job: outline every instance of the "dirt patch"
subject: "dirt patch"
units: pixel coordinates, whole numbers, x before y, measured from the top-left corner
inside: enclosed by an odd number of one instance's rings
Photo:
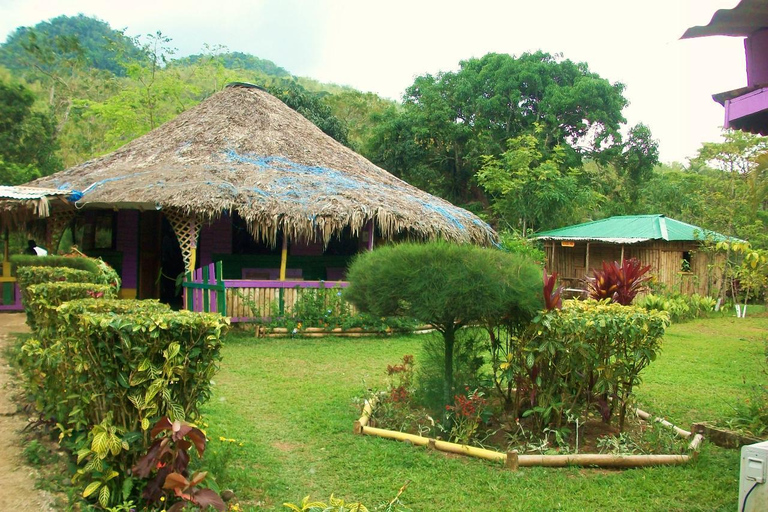
[[[10,367],[5,359],[7,349],[13,341],[13,333],[28,332],[23,314],[13,313],[0,313],[0,454],[0,480],[3,484],[3,490],[0,494],[0,510],[30,510],[53,511],[54,497],[50,493],[34,488],[38,474],[35,469],[27,466],[23,463],[23,451],[24,438],[20,431],[27,425],[27,419],[12,399],[17,390]]]
[[[273,442],[272,445],[273,447],[282,452],[291,452],[295,450],[300,446],[295,443],[281,442]]]

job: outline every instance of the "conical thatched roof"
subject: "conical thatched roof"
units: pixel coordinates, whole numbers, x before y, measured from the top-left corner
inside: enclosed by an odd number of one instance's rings
[[[60,187],[82,191],[78,205],[87,207],[156,208],[173,208],[215,219],[225,211],[237,211],[250,225],[256,237],[275,242],[278,229],[284,229],[289,238],[320,238],[325,241],[348,226],[356,233],[372,218],[387,239],[398,233],[431,239],[438,238],[487,245],[495,239],[495,232],[473,214],[407,184],[326,135],[305,118],[265,91],[240,84],[221,91],[169,122],[107,155],[30,183],[42,187]]]

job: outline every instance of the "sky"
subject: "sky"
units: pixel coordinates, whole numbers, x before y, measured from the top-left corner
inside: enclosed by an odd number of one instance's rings
[[[348,86],[398,100],[418,75],[458,69],[460,61],[494,52],[514,55],[537,50],[562,54],[565,59],[588,63],[590,69],[609,81],[623,83],[630,105],[623,111],[629,127],[641,122],[649,126],[660,147],[660,160],[686,162],[704,142],[719,140],[725,109],[711,99],[712,94],[746,86],[743,38],[717,37],[678,40],[687,27],[707,24],[717,9],[734,7],[739,0],[535,0],[462,0],[391,0],[374,2],[363,0],[235,0],[220,1],[136,0],[125,2],[98,0],[0,0],[0,42],[19,26],[30,26],[57,16],[83,14],[96,17],[134,37],[160,31],[171,39],[179,57],[200,52],[204,44],[225,46],[231,51],[243,51],[274,62],[293,74]]]

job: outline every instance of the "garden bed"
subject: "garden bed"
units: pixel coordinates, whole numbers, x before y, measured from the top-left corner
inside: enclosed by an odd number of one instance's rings
[[[422,446],[434,450],[489,460],[503,463],[509,469],[516,470],[520,467],[557,467],[580,466],[612,468],[625,468],[684,464],[696,457],[705,437],[700,433],[693,433],[680,428],[661,418],[654,417],[643,411],[636,408],[635,413],[639,423],[635,425],[642,430],[655,423],[660,425],[681,439],[690,440],[685,453],[660,454],[652,453],[631,454],[611,453],[590,453],[578,452],[578,435],[577,440],[576,453],[569,453],[571,449],[560,445],[556,450],[565,452],[560,454],[542,453],[522,453],[517,449],[497,450],[451,442],[418,434],[377,427],[369,425],[379,401],[375,399],[365,401],[361,417],[354,422],[353,430],[355,434],[376,436],[405,442],[415,446]],[[590,421],[583,425],[581,430],[582,450],[601,446],[601,439],[617,439],[615,448],[621,448],[621,436],[615,437],[617,430],[606,424],[599,421]],[[502,430],[498,428],[496,435]]]

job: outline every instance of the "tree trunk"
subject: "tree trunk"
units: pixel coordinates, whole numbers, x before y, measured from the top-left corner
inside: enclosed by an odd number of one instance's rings
[[[453,404],[453,359],[455,340],[455,325],[447,325],[443,334],[444,340],[444,360],[443,407],[446,427],[449,427],[447,411],[446,406]]]

